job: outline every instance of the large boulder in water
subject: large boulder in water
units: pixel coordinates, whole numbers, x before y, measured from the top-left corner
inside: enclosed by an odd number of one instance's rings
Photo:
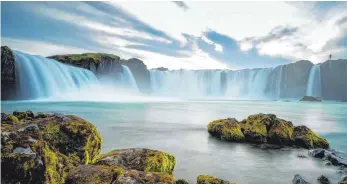
[[[3,183],[64,183],[67,173],[80,164],[85,164],[92,163],[101,150],[101,144],[102,140],[100,135],[94,125],[83,119],[78,117],[69,115],[43,114],[34,115],[32,111],[20,112],[15,111],[13,114],[6,114],[2,113],[1,134],[1,163],[2,167],[1,174]]]
[[[299,100],[302,101],[309,101],[320,102],[323,100],[319,97],[305,96]]]
[[[148,69],[147,68],[147,67],[142,60],[135,58],[130,58],[132,59],[125,60],[121,60],[121,63],[129,68],[133,75],[136,81],[138,87],[141,92],[146,93],[150,92],[150,74]]]
[[[305,126],[298,126],[294,128],[294,140],[295,144],[301,147],[308,148],[308,149],[313,148],[329,148],[329,145],[327,140],[326,139],[319,136],[312,131],[312,130]]]
[[[329,60],[325,62],[320,65],[321,71],[321,77],[322,97],[326,100],[338,100],[347,99],[347,79],[347,66],[347,59],[340,59],[338,60]]]
[[[174,179],[172,175],[176,161],[175,162],[175,157],[167,153],[154,150],[137,148],[131,148],[129,149],[125,149],[115,150],[105,154],[100,155],[93,165],[79,166],[68,174],[67,180],[66,184],[83,184],[106,183],[128,184],[139,183],[151,183],[155,184],[158,183],[172,184],[174,183]]]
[[[292,122],[281,119],[277,117],[273,114],[264,114],[260,113],[260,114],[251,115],[246,118],[240,122],[233,118],[224,119],[218,120],[213,121],[208,124],[208,131],[211,136],[224,140],[228,141],[237,142],[244,141],[254,143],[259,143],[264,145],[268,143],[270,144],[284,146],[291,146],[293,145],[306,148],[325,148],[329,147],[327,140],[317,135],[311,130],[305,126],[294,127]]]
[[[213,176],[207,175],[199,175],[197,178],[197,184],[233,184],[233,183],[228,181],[217,178]]]
[[[11,49],[9,47],[5,46],[1,46],[1,99],[4,100],[10,100],[15,98],[16,96],[16,80],[17,78],[16,73],[15,56]]]
[[[244,141],[245,137],[241,131],[241,128],[239,123],[236,119],[232,118],[228,118],[230,119],[225,119],[217,120],[213,121],[208,124],[208,132],[213,136],[223,140],[229,141],[233,141],[237,142],[240,141]]]

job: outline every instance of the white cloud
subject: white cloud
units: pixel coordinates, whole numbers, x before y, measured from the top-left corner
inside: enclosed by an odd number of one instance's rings
[[[18,39],[8,38],[4,37],[6,38],[1,38],[1,45],[5,46],[5,45],[10,47],[11,49],[20,51],[35,55],[49,56],[53,55],[66,54],[75,54],[90,52],[92,51],[86,49],[74,47],[63,45],[55,44],[47,42],[38,41],[32,40]]]

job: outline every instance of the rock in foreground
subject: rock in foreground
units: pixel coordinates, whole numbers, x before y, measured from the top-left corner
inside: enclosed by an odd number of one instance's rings
[[[64,183],[66,174],[80,164],[87,164],[93,162],[96,157],[100,152],[102,139],[99,133],[96,129],[94,125],[83,119],[75,116],[69,115],[39,114],[35,116],[33,112],[29,111],[23,112],[14,111],[13,114],[1,114],[2,119],[1,130],[1,161],[2,169],[1,171],[3,183]]]
[[[129,149],[125,149],[115,150],[105,154],[100,155],[97,160],[95,164],[105,165],[112,166],[119,166],[123,167],[127,169],[136,170],[147,172],[163,172],[167,173],[172,174],[176,163],[175,157],[167,153],[155,150],[146,149],[142,148],[131,148]]]
[[[253,143],[281,145],[284,146],[297,146],[309,149],[312,148],[328,148],[329,146],[327,140],[317,135],[311,130],[305,126],[300,126],[294,127],[292,122],[281,119],[272,114],[256,114],[249,116],[240,122],[233,118],[217,120],[213,121],[208,124],[208,132],[214,137],[224,140],[234,142],[244,142],[242,141]]]
[[[319,97],[305,96],[301,99],[299,100],[302,101],[311,101],[320,102],[323,100]]]
[[[115,150],[105,154],[100,155],[93,165],[83,165],[78,167],[68,174],[67,181],[68,184],[84,184],[105,183],[134,184],[132,183],[170,184],[174,184],[174,178],[172,175],[176,162],[175,157],[169,154],[155,150],[136,148],[132,148],[128,149]]]
[[[233,184],[235,183],[231,183],[231,182],[220,179],[213,176],[207,175],[199,175],[197,178],[197,184]]]
[[[293,179],[292,182],[294,184],[308,184],[308,182],[303,179],[299,174],[296,174]]]

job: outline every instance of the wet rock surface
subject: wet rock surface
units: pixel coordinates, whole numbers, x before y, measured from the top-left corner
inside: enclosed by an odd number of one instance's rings
[[[2,183],[64,183],[66,174],[80,164],[84,164],[91,163],[99,153],[101,149],[101,137],[95,126],[83,119],[75,116],[69,115],[58,116],[53,114],[48,114],[37,116],[31,111],[21,112],[16,111],[11,114],[2,113],[1,136],[1,147]]]
[[[328,148],[329,145],[326,139],[318,136],[311,130],[305,126],[298,126],[294,127],[292,122],[288,121],[278,118],[273,114],[263,114],[259,114],[251,115],[246,118],[240,122],[233,118],[224,119],[218,120],[213,121],[208,124],[208,131],[210,135],[219,139],[227,141],[236,142],[244,142],[255,143],[260,144],[260,149],[280,149],[286,146],[300,147],[309,149],[312,148]]]

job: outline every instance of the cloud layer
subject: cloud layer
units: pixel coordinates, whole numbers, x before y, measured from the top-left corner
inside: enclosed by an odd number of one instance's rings
[[[225,2],[214,3],[210,2],[192,2],[175,1],[171,2],[17,2],[2,2],[1,11],[1,37],[2,45],[8,45],[15,49],[30,53],[44,55],[90,52],[103,52],[115,54],[124,58],[137,57],[144,60],[149,68],[164,66],[172,69],[185,68],[193,69],[214,68],[229,68],[233,69],[265,67],[270,67],[303,59],[308,59],[316,63],[325,61],[330,53],[336,58],[347,57],[347,20],[346,3],[283,3],[279,2],[257,3]]]

